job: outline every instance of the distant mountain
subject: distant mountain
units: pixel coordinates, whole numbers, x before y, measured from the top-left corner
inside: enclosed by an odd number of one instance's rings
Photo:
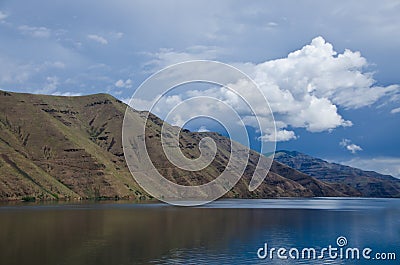
[[[0,91],[0,200],[41,199],[80,199],[99,198],[152,199],[134,180],[127,167],[123,152],[121,134],[123,118],[127,105],[107,94],[99,94],[77,97],[69,97],[25,94]],[[360,195],[356,190],[342,184],[324,182],[277,162],[273,163],[269,174],[257,190],[250,192],[247,185],[254,171],[258,155],[252,150],[243,176],[237,184],[226,196],[242,198],[293,197],[329,196],[356,196]],[[151,114],[147,124],[146,135],[137,135],[137,137],[146,137],[147,148],[157,169],[170,180],[181,185],[206,183],[217,177],[227,164],[230,150],[230,140],[216,133],[197,133],[181,130],[180,135],[180,146],[183,153],[188,157],[196,158],[199,154],[198,143],[203,136],[210,136],[215,140],[218,150],[216,158],[209,166],[200,172],[188,172],[180,170],[168,161],[163,152],[160,142],[160,134],[163,121]],[[145,112],[134,111],[135,119],[144,119]],[[171,131],[179,128],[170,126]]]
[[[333,184],[337,183],[344,184],[360,192],[361,196],[370,197],[400,197],[400,180],[388,175],[383,175],[373,171],[367,171],[335,163],[331,163],[296,151],[286,151],[282,150],[275,153],[275,160],[280,162],[303,173],[325,182]]]

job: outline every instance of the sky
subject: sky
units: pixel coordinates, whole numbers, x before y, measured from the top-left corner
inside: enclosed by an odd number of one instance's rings
[[[170,1],[101,1],[97,0],[75,1],[40,0],[36,1],[2,0],[0,4],[0,89],[8,91],[73,96],[97,93],[108,93],[127,102],[139,85],[151,75],[166,66],[188,60],[214,60],[234,65],[252,78],[267,97],[276,121],[276,134],[257,135],[255,130],[252,140],[254,146],[260,141],[277,140],[277,149],[295,150],[329,160],[400,177],[400,140],[398,133],[400,118],[400,21],[400,1]],[[238,99],[217,86],[195,86],[177,91],[160,102],[158,116],[167,115],[164,110],[178,104],[199,91],[234,105]],[[199,119],[185,126],[192,130],[222,130],[218,124]],[[182,113],[189,116],[196,112],[196,108],[189,108]],[[245,126],[253,127],[250,120]],[[254,105],[256,109],[264,106]]]

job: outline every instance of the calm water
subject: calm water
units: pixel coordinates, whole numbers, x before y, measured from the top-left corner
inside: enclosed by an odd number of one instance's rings
[[[95,265],[167,264],[370,264],[400,264],[400,199],[316,199],[240,200],[222,200],[202,207],[192,208],[173,207],[161,204],[95,203],[68,205],[57,204],[12,206],[8,205],[0,205],[0,264],[14,265],[76,264]],[[312,247],[319,250],[330,245],[337,247],[336,239],[341,235],[347,238],[347,247],[370,248],[374,251],[370,255],[379,252],[383,253],[396,252],[397,261],[378,261],[366,260],[352,261],[341,259],[307,260],[280,260],[275,255],[273,260],[267,258],[261,261],[257,256],[257,250],[267,243],[269,248],[299,248]]]

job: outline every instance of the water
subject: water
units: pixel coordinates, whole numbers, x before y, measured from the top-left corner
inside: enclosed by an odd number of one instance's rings
[[[332,199],[320,198],[316,199],[242,200],[222,200],[202,207],[190,208],[174,207],[163,204],[102,203],[25,205],[14,206],[9,204],[0,206],[0,264],[15,265],[29,264],[33,265],[58,264],[112,265],[151,264],[338,264],[400,264],[400,199]],[[306,247],[319,250],[330,245],[337,247],[336,239],[340,236],[346,237],[348,243],[346,247],[369,248],[373,249],[372,255],[378,252],[385,253],[396,253],[397,260],[393,261],[330,259],[326,256],[323,260],[294,259],[282,260],[275,255],[273,259],[267,258],[262,260],[257,257],[257,250],[267,243],[269,248],[297,248],[301,250]]]

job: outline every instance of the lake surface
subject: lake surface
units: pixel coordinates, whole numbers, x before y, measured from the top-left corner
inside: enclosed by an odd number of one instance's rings
[[[222,200],[200,207],[193,208],[175,207],[159,203],[137,204],[122,202],[83,203],[79,204],[31,204],[15,205],[5,204],[0,206],[0,264],[14,265],[77,264],[93,265],[169,264],[371,264],[400,264],[400,199],[355,199],[318,198],[314,199],[236,200]],[[371,249],[368,260],[361,257],[358,261],[339,257],[330,259],[327,255],[322,259],[301,259],[301,253],[304,248],[315,248],[317,252],[330,245],[339,249],[337,239],[341,236],[347,238],[347,244],[341,247],[345,254],[346,248]],[[272,248],[285,248],[287,257],[290,249],[295,248],[300,251],[299,259],[280,259],[275,251],[272,258],[259,259],[257,253],[260,248],[261,257],[266,243],[268,247],[267,253]],[[373,261],[376,253],[383,254],[388,258],[390,253],[395,253],[397,260]]]

